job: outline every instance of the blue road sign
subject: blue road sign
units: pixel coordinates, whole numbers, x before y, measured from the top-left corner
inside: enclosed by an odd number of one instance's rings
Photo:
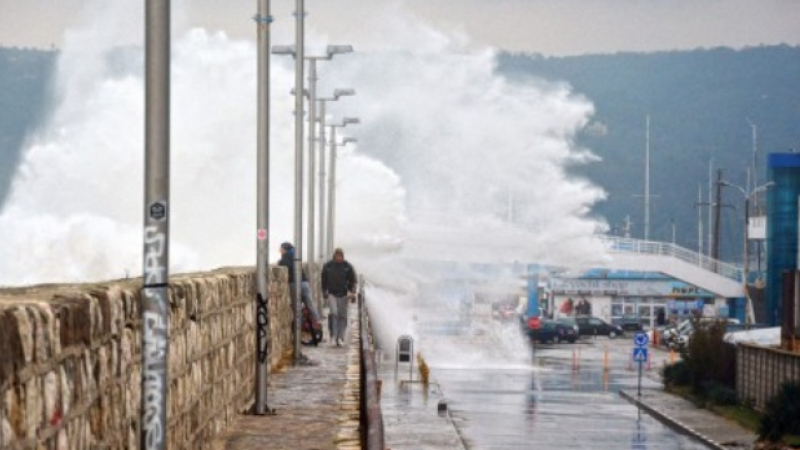
[[[647,333],[639,332],[634,335],[634,343],[639,347],[646,347],[649,341],[649,337]]]
[[[647,348],[642,347],[638,347],[633,349],[633,360],[636,362],[641,362],[639,363],[646,362],[648,359],[648,352]]]

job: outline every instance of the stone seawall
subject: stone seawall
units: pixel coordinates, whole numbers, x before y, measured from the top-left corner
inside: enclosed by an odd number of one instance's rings
[[[141,355],[140,279],[90,285],[56,285],[0,290],[0,450],[42,449],[73,450],[138,449],[140,413]],[[168,422],[169,449],[204,449],[212,436],[224,429],[236,414],[249,408],[253,400],[255,364],[254,277],[253,269],[224,269],[208,273],[173,276],[170,281],[170,324]],[[271,339],[270,367],[274,368],[285,354],[292,351],[291,313],[285,268],[271,267],[270,301]]]

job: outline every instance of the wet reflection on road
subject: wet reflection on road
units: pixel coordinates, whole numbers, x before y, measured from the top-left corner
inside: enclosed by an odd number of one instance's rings
[[[664,426],[620,397],[618,393],[621,386],[635,393],[638,373],[624,360],[629,352],[627,341],[602,339],[583,341],[577,344],[539,345],[532,358],[527,344],[519,344],[516,355],[504,355],[492,339],[476,339],[462,339],[461,344],[469,347],[463,358],[453,358],[452,348],[443,354],[433,351],[429,361],[443,393],[447,398],[453,418],[470,449],[482,450],[535,448],[550,449],[705,449],[703,445]],[[454,343],[437,335],[437,339],[425,339],[425,348],[438,344],[447,348]],[[652,372],[643,381],[645,389],[659,387]]]

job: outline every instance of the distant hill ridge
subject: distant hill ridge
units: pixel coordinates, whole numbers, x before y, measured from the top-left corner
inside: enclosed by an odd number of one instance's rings
[[[575,169],[576,174],[590,178],[609,192],[609,199],[595,209],[616,229],[629,214],[633,222],[632,237],[642,237],[644,218],[642,194],[644,190],[645,116],[651,116],[650,146],[651,152],[651,239],[671,241],[673,219],[676,225],[678,243],[689,248],[697,248],[697,213],[695,208],[699,183],[707,191],[709,160],[714,158],[714,168],[722,168],[724,180],[745,187],[746,168],[754,163],[750,121],[757,126],[757,178],[760,184],[766,180],[766,154],[800,148],[800,48],[782,45],[740,49],[718,48],[701,50],[558,57],[502,52],[498,58],[498,72],[513,80],[522,81],[530,77],[566,81],[596,105],[594,123],[577,141],[603,158],[603,162]],[[738,205],[737,211],[727,207],[723,212],[721,239],[722,257],[737,261],[741,254],[741,233],[743,218],[741,192],[726,188],[723,203]]]
[[[707,186],[709,159],[714,158],[714,167],[723,167],[725,180],[744,186],[746,168],[753,158],[750,121],[758,126],[758,180],[764,182],[766,153],[800,147],[800,47],[782,46],[757,47],[735,50],[725,48],[649,53],[625,53],[563,57],[545,57],[533,54],[499,53],[497,72],[512,80],[523,82],[531,77],[565,81],[595,104],[596,112],[593,122],[577,141],[603,158],[602,162],[573,169],[576,176],[587,177],[608,191],[610,199],[594,208],[616,230],[628,214],[633,222],[632,235],[641,238],[643,226],[645,115],[651,116],[651,238],[669,241],[674,220],[679,244],[692,248],[697,247],[696,208],[698,185]],[[26,133],[37,126],[47,112],[50,82],[58,52],[0,47],[0,206],[5,199]],[[740,206],[738,210],[724,209],[722,241],[723,258],[736,260],[741,252],[741,194],[728,188],[723,202]]]

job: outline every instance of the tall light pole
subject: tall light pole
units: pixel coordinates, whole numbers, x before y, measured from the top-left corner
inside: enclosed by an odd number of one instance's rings
[[[302,91],[308,96],[309,110],[308,153],[308,190],[307,194],[308,206],[307,233],[307,243],[306,259],[309,264],[314,261],[315,245],[315,209],[316,153],[315,147],[316,139],[316,125],[317,119],[316,108],[317,104],[316,83],[318,79],[317,72],[317,61],[331,61],[335,55],[353,52],[353,47],[349,45],[327,45],[326,54],[321,56],[307,56],[303,58],[309,62],[309,73],[308,78],[309,86],[308,91]],[[296,51],[294,46],[274,46],[272,50],[273,54],[291,55],[296,58]],[[292,92],[296,93],[296,87]]]
[[[308,178],[308,215],[309,213],[307,230],[308,236],[308,242],[307,259],[310,263],[314,261],[314,255],[315,243],[314,239],[315,229],[315,191],[316,153],[315,149],[316,131],[316,83],[317,77],[316,64],[318,60],[331,60],[334,55],[354,52],[352,45],[329,45],[326,50],[326,56],[305,56],[309,63],[309,129],[308,138],[309,146],[308,155],[309,159]]]
[[[325,194],[325,179],[326,175],[325,162],[325,151],[326,135],[325,131],[326,103],[330,101],[338,101],[341,96],[351,96],[355,95],[355,89],[346,88],[344,89],[335,89],[332,97],[317,98],[320,108],[320,114],[318,119],[320,123],[320,134],[319,138],[320,144],[319,160],[320,160],[319,179],[319,228],[318,259],[321,263],[324,260],[327,250],[325,243],[325,233],[326,229],[325,214],[326,209]]]
[[[646,152],[645,159],[645,188],[644,199],[645,203],[644,232],[644,239],[645,241],[649,240],[650,220],[650,116],[649,113],[646,117],[646,143],[645,147]]]
[[[305,17],[304,0],[296,0],[296,29],[295,46],[296,50],[295,59],[295,187],[295,215],[294,242],[295,246],[294,259],[294,363],[299,365],[302,361],[300,345],[301,341],[301,311],[302,255],[302,190],[303,182],[302,178],[303,160],[302,148],[303,132],[303,117],[304,113],[303,102],[304,48],[304,21]]]
[[[143,260],[143,286],[141,294],[142,349],[140,450],[163,450],[167,448],[168,436],[168,416],[167,412],[169,345],[169,233],[170,153],[170,21],[171,1],[146,0],[145,22],[145,157],[144,202],[145,206]]]
[[[328,258],[332,256],[334,247],[333,243],[334,241],[335,203],[336,160],[336,128],[347,126],[349,124],[360,124],[360,118],[344,117],[341,124],[330,124],[331,136],[330,140],[331,150],[329,171],[328,200],[329,207],[327,229]],[[356,142],[355,138],[346,138],[343,144],[350,142]]]
[[[260,415],[268,414],[269,409],[267,403],[268,367],[270,333],[268,260],[269,250],[269,141],[270,66],[269,55],[271,17],[269,0],[258,0],[258,14],[253,17],[256,24],[258,50],[257,71],[257,166],[256,199],[257,203],[256,234],[257,241],[255,322],[256,330],[256,364],[254,413]]]
[[[756,124],[751,121],[749,117],[745,117],[751,129],[752,153],[753,164],[752,168],[753,172],[753,186],[758,185],[757,178],[757,140],[758,128]],[[753,198],[754,208],[758,214],[758,196]]]
[[[744,198],[744,211],[745,215],[744,228],[743,265],[743,283],[745,296],[747,304],[747,313],[746,322],[751,324],[755,322],[754,312],[752,303],[748,289],[749,259],[748,239],[749,213],[750,199],[762,192],[774,186],[774,182],[769,182],[754,188],[748,192],[743,188],[725,181],[719,181],[721,185],[735,188],[741,192]]]

